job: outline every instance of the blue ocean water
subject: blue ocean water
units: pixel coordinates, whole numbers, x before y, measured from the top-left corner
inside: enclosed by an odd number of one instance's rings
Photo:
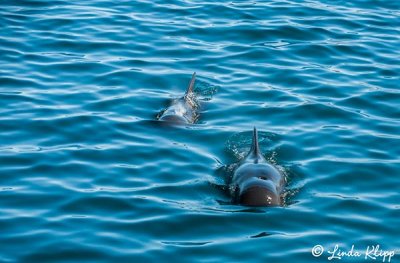
[[[304,1],[108,1],[100,0],[82,1],[6,0],[0,3],[0,261],[5,262],[267,262],[325,262],[336,244],[346,252],[353,244],[358,251],[377,244],[384,250],[397,250],[392,262],[400,261],[400,197],[399,193],[400,175],[400,2],[371,0],[347,1],[308,0]],[[268,159],[285,170],[289,180],[285,207],[251,208],[231,204],[229,195],[224,191],[224,175],[219,168],[237,161],[249,150],[252,126],[259,128],[262,150]],[[201,116],[197,124],[177,127],[162,126],[155,117],[172,99],[182,95],[194,70],[198,76],[196,88],[202,104]],[[344,257],[341,262],[382,262],[382,258]],[[316,259],[310,251],[315,245],[323,245],[324,253]]]

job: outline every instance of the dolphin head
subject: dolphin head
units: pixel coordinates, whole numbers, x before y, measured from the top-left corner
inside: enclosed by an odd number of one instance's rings
[[[276,206],[280,205],[281,201],[280,200],[280,196],[276,187],[272,181],[253,177],[252,179],[249,179],[243,183],[240,187],[238,198],[238,202],[243,205],[250,206]]]

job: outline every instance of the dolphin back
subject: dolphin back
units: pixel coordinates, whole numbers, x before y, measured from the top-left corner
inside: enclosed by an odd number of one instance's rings
[[[194,87],[196,76],[195,71],[192,76],[191,80],[187,89],[184,96],[177,99],[173,100],[170,106],[163,111],[160,115],[159,119],[165,121],[172,123],[195,123],[199,116],[199,105],[194,93]]]

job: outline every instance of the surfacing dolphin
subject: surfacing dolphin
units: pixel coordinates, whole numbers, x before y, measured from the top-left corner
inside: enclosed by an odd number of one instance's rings
[[[240,162],[234,172],[231,183],[235,190],[235,201],[240,204],[248,206],[277,206],[281,205],[281,194],[283,190],[285,182],[285,178],[283,174],[276,169],[273,165],[268,162],[260,152],[258,141],[258,134],[256,129],[254,126],[253,134],[252,145],[250,150],[246,157]]]
[[[158,119],[164,121],[176,124],[192,124],[196,122],[199,116],[199,104],[197,100],[193,91],[196,77],[195,71],[192,76],[191,80],[184,96],[180,98],[173,100],[170,106],[160,113],[160,115]]]

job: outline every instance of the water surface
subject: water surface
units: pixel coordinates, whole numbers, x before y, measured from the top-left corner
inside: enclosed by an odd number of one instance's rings
[[[354,244],[358,250],[377,243],[384,249],[399,249],[400,119],[400,34],[399,1],[210,1],[55,1],[26,0],[0,2],[0,183],[0,262],[130,262],[134,261],[213,262],[284,262],[288,260],[307,262],[327,259],[326,251],[318,260],[311,255],[311,248],[319,243],[329,250],[336,244],[347,250]],[[252,126],[259,127],[261,147],[267,158],[286,170],[289,181],[287,188],[292,194],[285,207],[255,209],[230,204],[230,197],[219,187],[224,179],[218,168],[236,161],[248,150]],[[164,127],[154,119],[171,99],[182,96],[193,71],[198,74],[197,91],[201,93],[203,109],[198,124],[185,127]],[[399,251],[392,262],[400,257]]]

